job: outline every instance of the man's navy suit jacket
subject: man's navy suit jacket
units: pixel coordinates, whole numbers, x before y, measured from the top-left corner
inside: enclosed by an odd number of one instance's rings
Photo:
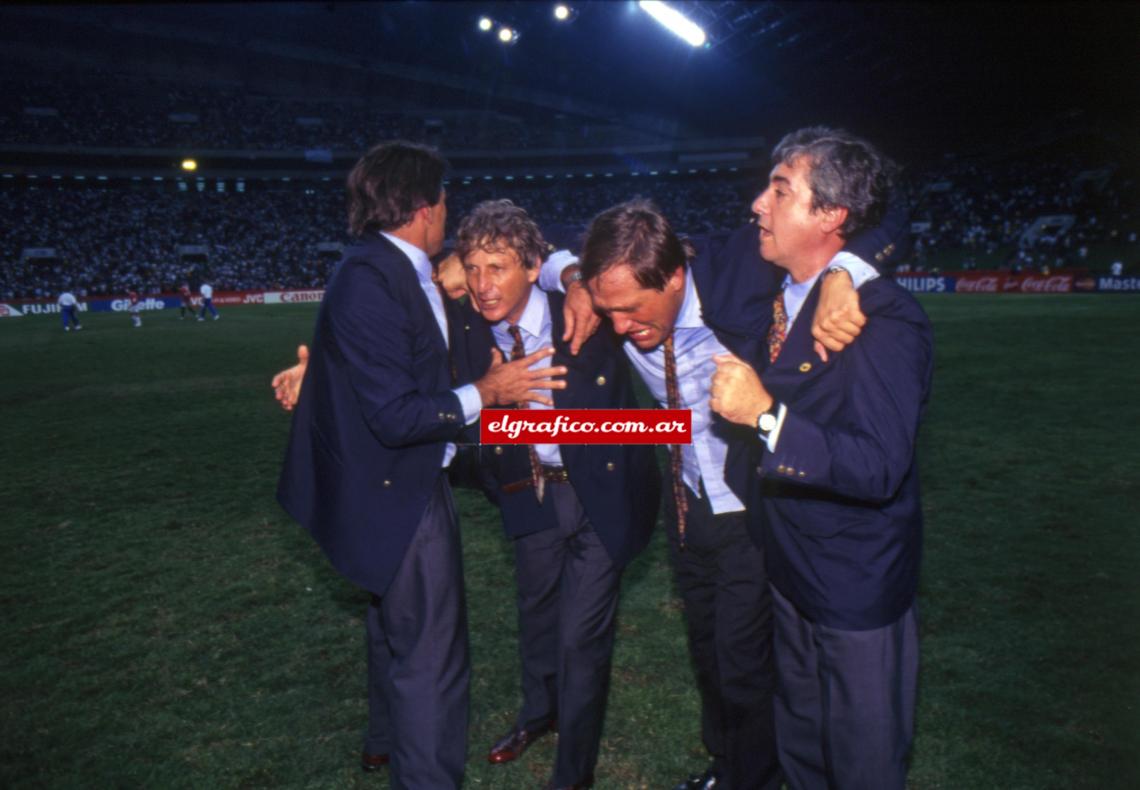
[[[437,483],[447,443],[458,438],[464,422],[459,400],[453,392],[448,350],[411,262],[395,245],[379,235],[347,250],[325,291],[276,495],[283,508],[309,531],[341,574],[365,589],[382,596],[393,579]]]
[[[805,302],[777,359],[761,373],[766,389],[788,409],[773,453],[757,443],[759,464],[748,504],[764,514],[763,520],[749,519],[755,538],[764,542],[771,581],[810,621],[845,630],[870,630],[895,622],[913,603],[917,589],[922,539],[922,522],[916,454],[916,435],[930,392],[933,364],[933,340],[929,320],[913,297],[890,279],[879,278],[860,288],[860,303],[869,321],[855,342],[823,364],[814,352],[809,322],[819,298],[819,282]]]
[[[759,371],[768,365],[767,335],[772,319],[772,304],[786,277],[786,271],[762,258],[759,251],[759,227],[749,223],[728,235],[702,239],[689,265],[701,302],[704,321],[726,348]],[[909,234],[909,215],[902,203],[895,203],[878,226],[864,231],[848,241],[844,249],[879,269],[899,255]],[[756,431],[715,418],[713,429],[728,442],[725,474],[726,482],[741,500],[747,503],[754,466],[753,459]],[[814,301],[802,314],[807,319],[797,325],[809,324],[816,305]],[[750,509],[750,520],[755,521],[755,515]]]
[[[571,483],[595,531],[614,564],[622,568],[645,547],[657,517],[661,485],[652,445],[561,445],[560,454]],[[630,371],[619,339],[604,328],[587,341],[576,356],[569,355],[569,345],[561,340],[564,329],[563,294],[546,293],[552,322],[552,339],[555,350],[551,365],[568,367],[565,389],[552,391],[556,409],[594,409],[637,408]],[[483,478],[490,497],[500,506],[506,535],[516,538],[556,526],[553,500],[546,496],[540,505],[532,487],[509,493],[501,491],[503,485],[531,478],[530,463],[525,444],[479,447],[480,462],[487,473]],[[466,338],[463,354],[455,357],[460,378],[480,378],[487,369],[495,343],[489,323],[467,306],[463,321]]]

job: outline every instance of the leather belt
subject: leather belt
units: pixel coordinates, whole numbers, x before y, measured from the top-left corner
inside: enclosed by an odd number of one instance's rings
[[[540,465],[541,473],[544,480],[554,483],[565,483],[569,482],[569,478],[567,470],[563,467],[544,465]],[[533,488],[533,482],[530,478],[509,483],[501,486],[502,493],[515,493],[529,488]]]

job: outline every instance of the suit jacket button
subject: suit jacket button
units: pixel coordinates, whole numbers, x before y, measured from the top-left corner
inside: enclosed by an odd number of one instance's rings
[[[497,455],[502,455],[503,453],[503,448],[500,446],[496,446],[494,449],[494,454]]]
[[[788,475],[792,475],[795,473],[795,469],[789,466],[790,467],[787,467],[786,471]]]
[[[443,420],[445,419],[445,413],[441,412],[439,413],[438,414],[438,419],[442,421]]]
[[[799,367],[799,371],[803,373],[807,373],[811,370],[812,366],[810,362],[803,362]]]
[[[611,461],[606,463],[606,470],[611,472],[615,470],[615,466],[614,462]]]
[[[390,488],[392,484],[390,479],[384,479],[382,485],[386,488]]]
[[[599,375],[596,380],[596,384],[599,386],[604,386],[607,380],[605,376]]]
[[[802,478],[805,477],[806,473],[802,470],[801,469],[798,473],[798,476]]]
[[[783,474],[786,470],[786,466],[782,464],[781,464],[777,466],[777,472]]]

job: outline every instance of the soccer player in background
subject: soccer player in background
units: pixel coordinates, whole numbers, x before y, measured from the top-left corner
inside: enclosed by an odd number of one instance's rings
[[[82,330],[82,326],[79,321],[78,316],[78,305],[76,297],[69,291],[65,291],[59,295],[57,302],[60,308],[64,331],[71,331],[71,325],[73,324],[76,331]]]
[[[128,308],[133,328],[139,328],[142,326],[140,297],[136,290],[130,290],[128,293],[129,304]]]
[[[202,305],[198,317],[198,321],[205,321],[206,311],[210,312],[214,320],[218,320],[220,317],[212,302],[213,293],[213,289],[210,284],[203,282],[200,287],[199,291],[202,298]]]
[[[180,300],[180,320],[184,320],[188,311],[193,315],[192,296],[188,282],[183,282],[178,289]]]

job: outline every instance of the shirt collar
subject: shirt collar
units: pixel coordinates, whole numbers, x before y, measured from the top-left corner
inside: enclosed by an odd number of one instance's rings
[[[824,273],[834,266],[842,263],[846,263],[848,258],[855,258],[851,253],[841,250],[818,272],[812,277],[805,281],[798,283],[793,281],[790,274],[786,274],[783,283],[782,287],[796,294],[806,297],[811,291],[815,284]]]
[[[431,282],[432,267],[429,256],[420,248],[406,241],[386,232],[379,233],[399,248],[411,261],[421,282]]]
[[[543,337],[543,330],[548,330],[551,326],[551,321],[548,302],[545,294],[536,285],[532,285],[526,306],[518,322],[519,327],[531,336],[539,338]],[[508,331],[509,322],[505,319],[495,324],[495,329],[506,335]]]
[[[691,268],[686,267],[684,271],[685,277],[685,291],[681,306],[674,324],[674,328],[699,328],[705,326],[702,316],[702,309],[699,295],[696,290]]]

